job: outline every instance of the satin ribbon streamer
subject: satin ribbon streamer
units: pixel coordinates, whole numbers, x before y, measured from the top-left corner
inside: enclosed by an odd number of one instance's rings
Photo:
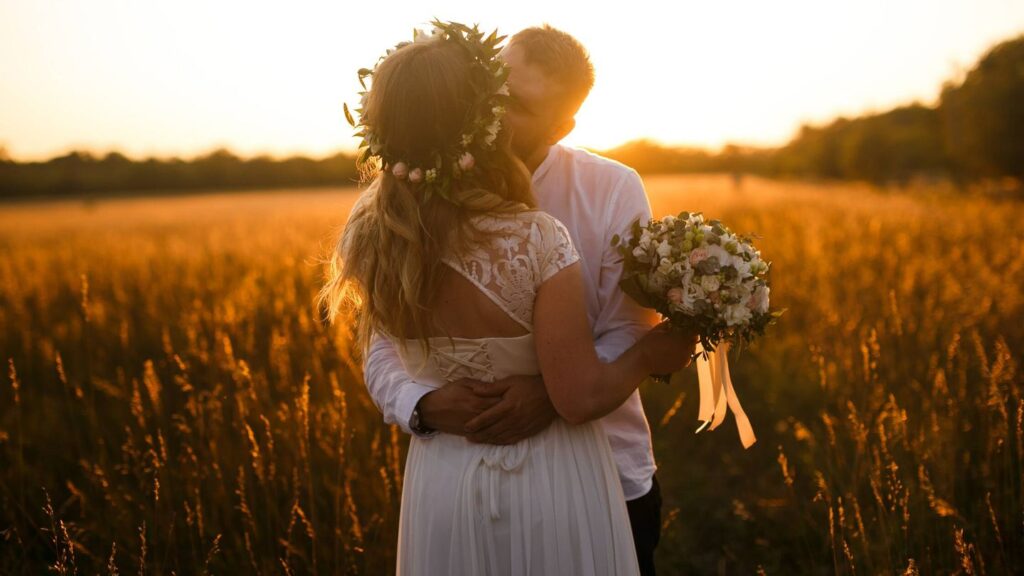
[[[710,352],[707,361],[702,355],[697,358],[697,366],[700,396],[700,405],[698,417],[704,423],[695,431],[698,433],[705,429],[713,430],[721,424],[725,417],[728,408],[733,412],[741,442],[744,448],[748,448],[757,441],[748,419],[733,388],[730,377],[727,358],[729,343],[723,341],[715,350]],[[696,352],[702,353],[704,349],[698,342]]]

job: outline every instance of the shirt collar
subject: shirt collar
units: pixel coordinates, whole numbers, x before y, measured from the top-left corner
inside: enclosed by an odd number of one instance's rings
[[[557,144],[553,144],[550,148],[545,158],[532,175],[532,183],[536,187],[550,169],[551,165],[553,165],[557,156],[560,152],[561,146]]]

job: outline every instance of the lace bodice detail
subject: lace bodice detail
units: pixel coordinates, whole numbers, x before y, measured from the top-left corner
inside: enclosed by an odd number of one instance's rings
[[[496,233],[485,242],[472,247],[467,253],[447,256],[443,261],[469,280],[516,321],[532,332],[534,299],[541,284],[562,269],[579,260],[579,256],[564,225],[554,217],[544,212],[526,212],[510,216],[479,216],[476,221],[481,230]]]

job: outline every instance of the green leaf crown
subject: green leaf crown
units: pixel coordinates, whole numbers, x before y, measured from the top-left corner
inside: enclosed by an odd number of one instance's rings
[[[454,180],[462,179],[485,162],[494,149],[497,136],[510,98],[507,81],[509,71],[507,65],[497,57],[500,50],[498,46],[506,37],[497,35],[497,30],[486,36],[476,25],[471,27],[455,22],[444,22],[434,19],[431,35],[414,28],[412,43],[440,37],[441,41],[454,42],[463,48],[469,56],[479,80],[473,83],[479,91],[468,113],[458,141],[445,144],[441,149],[434,150],[428,155],[433,160],[424,166],[413,166],[405,159],[397,157],[389,150],[388,143],[382,140],[362,119],[368,93],[366,79],[372,77],[378,65],[395,51],[411,43],[404,41],[386,52],[372,69],[363,68],[358,71],[359,80],[362,87],[360,108],[355,110],[361,121],[356,122],[347,104],[343,106],[346,119],[357,130],[355,136],[362,138],[356,164],[363,166],[372,161],[379,160],[381,169],[389,171],[397,178],[422,187],[427,198],[435,193],[452,202],[451,187]]]

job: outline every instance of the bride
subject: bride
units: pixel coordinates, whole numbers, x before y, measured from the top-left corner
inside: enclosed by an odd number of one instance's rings
[[[405,469],[398,544],[398,574],[481,575],[485,574],[612,575],[639,574],[622,488],[606,436],[596,420],[622,404],[648,374],[675,372],[687,362],[696,338],[656,326],[615,362],[599,362],[585,308],[579,257],[562,222],[535,208],[529,171],[511,152],[508,132],[500,128],[507,98],[507,69],[497,56],[498,39],[458,24],[436,22],[432,35],[420,33],[391,51],[372,70],[359,73],[372,78],[357,121],[367,149],[361,160],[373,179],[353,209],[332,257],[331,272],[319,298],[331,322],[355,313],[357,341],[365,351],[375,333],[395,341],[403,364],[418,382],[437,388],[463,378],[492,381],[516,374],[541,374],[559,418],[542,433],[510,446],[475,444],[458,435],[440,434],[428,440],[412,437]]]

